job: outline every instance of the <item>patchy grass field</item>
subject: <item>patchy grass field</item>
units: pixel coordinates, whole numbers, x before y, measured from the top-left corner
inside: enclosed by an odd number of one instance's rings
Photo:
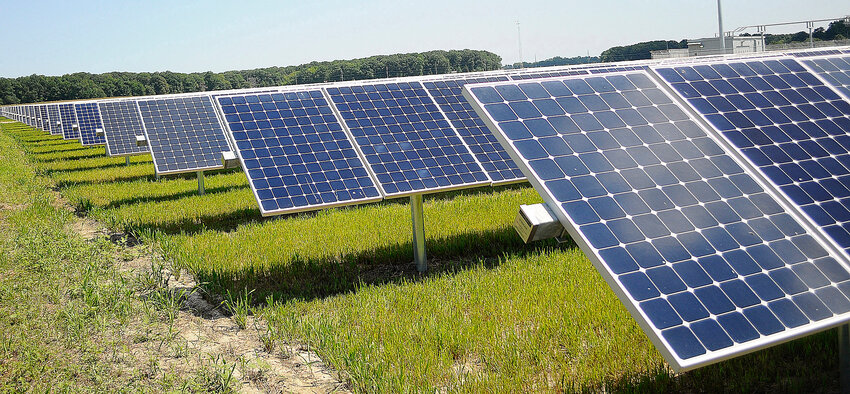
[[[44,181],[23,181],[40,190],[53,186],[82,213],[114,229],[131,232],[159,250],[165,260],[175,268],[189,271],[205,289],[230,301],[237,320],[252,312],[269,323],[265,338],[276,346],[303,343],[346,376],[351,390],[367,392],[448,391],[837,391],[838,368],[835,333],[830,331],[681,375],[674,375],[576,245],[545,242],[525,246],[510,227],[518,205],[541,201],[529,186],[486,188],[425,197],[426,243],[432,270],[425,276],[417,274],[412,261],[410,214],[406,199],[274,218],[262,218],[242,172],[225,171],[206,175],[206,196],[196,196],[197,182],[193,175],[155,180],[149,157],[134,158],[132,165],[103,156],[103,148],[84,148],[23,126],[7,127],[3,138],[14,137],[18,144],[2,151],[25,149],[28,161]]]

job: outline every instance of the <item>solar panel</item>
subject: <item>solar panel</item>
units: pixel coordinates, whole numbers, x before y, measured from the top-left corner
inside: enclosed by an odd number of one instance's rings
[[[52,135],[62,135],[62,128],[60,124],[57,124],[60,122],[59,105],[55,104],[52,104],[47,106],[50,121],[49,122],[49,130]]]
[[[798,58],[813,57],[818,56],[831,55],[835,55],[843,53],[839,50],[835,49],[829,49],[825,50],[817,50],[801,52],[792,52],[788,53],[788,54]]]
[[[87,102],[75,104],[75,110],[79,127],[80,139],[82,146],[99,145],[106,143],[104,137],[97,135],[97,128],[102,130],[103,126],[101,122],[99,110],[96,102]]]
[[[724,64],[711,64],[698,67],[657,68],[658,73],[710,123],[754,166],[758,168],[791,202],[797,206],[845,251],[850,251],[850,132],[850,104],[792,59],[753,61]]]
[[[844,94],[848,98],[850,98],[850,56],[838,56],[815,59],[808,59],[801,61],[807,67]]]
[[[383,199],[375,183],[320,89],[296,92],[252,94],[222,96],[217,98],[246,173],[263,215],[279,214],[376,201]]]
[[[79,130],[72,127],[77,123],[74,108],[74,104],[60,104],[59,109],[62,132],[64,140],[79,139]]]
[[[137,146],[136,140],[136,136],[144,135],[144,129],[143,129],[138,107],[135,101],[131,100],[123,100],[119,101],[110,101],[98,103],[99,109],[103,123],[104,135],[107,153],[110,156],[123,156],[149,153],[149,146]]]
[[[467,87],[471,98],[533,184],[674,369],[689,370],[850,320],[850,274],[818,239],[808,234],[804,223],[788,213],[737,161],[666,94],[645,71],[593,77],[541,80]]]
[[[222,168],[221,153],[230,150],[230,148],[210,98],[206,96],[184,96],[138,101],[143,126],[150,149],[157,174],[168,174]]]
[[[49,122],[50,124],[48,110],[46,105],[41,105],[37,108],[39,108],[39,113],[41,121],[41,127],[43,131],[50,132],[50,127]]]
[[[473,83],[507,81],[507,77],[502,76],[430,81],[423,82],[424,86],[479,162],[494,184],[512,183],[524,180],[523,174],[485,125],[462,95],[462,88],[464,84]]]
[[[510,75],[511,80],[518,80],[535,79],[553,77],[564,76],[587,75],[589,71],[583,70],[555,70],[551,71],[529,72],[518,74]]]
[[[467,148],[419,82],[393,83],[334,87],[326,89],[347,127],[376,177],[384,195],[388,198],[401,197],[428,192],[436,192],[477,186],[490,185],[490,180]]]

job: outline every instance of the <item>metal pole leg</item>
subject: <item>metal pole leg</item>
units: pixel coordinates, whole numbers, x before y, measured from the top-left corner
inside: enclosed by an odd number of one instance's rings
[[[410,198],[412,221],[414,259],[419,272],[424,272],[428,270],[425,244],[423,198],[423,195],[412,195]]]
[[[131,163],[130,156],[125,156],[126,160],[126,162],[125,162],[127,166],[130,166]]]
[[[199,171],[197,172],[198,186],[198,193],[199,195],[203,195],[205,194],[204,181],[204,175],[203,171]]]
[[[850,324],[845,324],[837,327],[838,335],[839,360],[840,386],[841,393],[846,393],[850,392]]]

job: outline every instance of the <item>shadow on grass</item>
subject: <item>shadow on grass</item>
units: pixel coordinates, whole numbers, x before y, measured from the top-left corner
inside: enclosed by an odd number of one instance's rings
[[[116,168],[127,167],[126,162],[122,160],[120,161],[116,160],[114,163],[110,163],[86,165],[78,165],[73,168],[61,169],[44,169],[43,172],[48,175],[56,173],[71,173],[83,171],[87,171],[97,169],[103,169]],[[137,162],[132,162],[130,166],[141,164],[151,164],[152,161],[141,161]],[[44,163],[48,161],[40,161]]]
[[[426,244],[428,259],[428,273],[419,273],[413,261],[413,247],[411,242],[386,245],[378,248],[354,252],[343,255],[314,258],[302,258],[296,257],[286,261],[276,261],[261,269],[251,266],[231,265],[226,271],[204,266],[195,267],[193,274],[208,292],[216,294],[243,294],[246,289],[252,289],[251,297],[255,303],[262,304],[271,296],[277,301],[317,299],[353,291],[363,285],[380,285],[407,282],[415,282],[431,276],[450,274],[480,266],[491,268],[499,266],[506,255],[522,256],[548,248],[567,248],[576,246],[571,241],[560,245],[552,240],[524,245],[511,226],[480,232],[471,232],[440,239],[427,239]]]
[[[161,196],[152,196],[134,197],[123,199],[115,200],[101,207],[104,209],[112,209],[127,205],[131,205],[140,203],[169,201],[194,196],[198,194],[198,190],[190,190]],[[205,187],[205,191],[207,194],[220,193],[244,189],[248,189],[248,185],[230,185],[232,186],[210,187]]]
[[[108,179],[92,180],[75,180],[71,179],[59,180],[55,180],[56,187],[60,189],[70,186],[79,185],[88,185],[101,184],[115,182],[126,182],[142,180],[147,180],[153,182],[157,180],[152,170],[150,174],[118,176],[110,177]]]
[[[609,379],[598,385],[576,388],[577,392],[594,392],[659,393],[664,392],[761,392],[767,393],[786,392],[840,392],[839,375],[839,361],[836,330],[832,329],[739,357],[680,374],[664,369],[639,375],[621,377],[617,379]]]

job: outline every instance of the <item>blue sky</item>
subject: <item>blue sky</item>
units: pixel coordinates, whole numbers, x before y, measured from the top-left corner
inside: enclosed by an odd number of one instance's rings
[[[20,1],[2,0],[0,26],[3,51],[0,60],[0,76],[11,77],[34,74],[57,75],[82,71],[96,73],[112,71],[169,71],[181,72],[220,71],[301,64],[308,62],[437,49],[483,49],[499,54],[507,64],[518,60],[516,20],[521,24],[523,58],[527,61],[558,56],[596,55],[609,47],[656,39],[700,38],[717,34],[716,0],[643,0],[543,1],[537,0],[431,1],[383,0],[360,3],[349,1],[85,1]],[[726,0],[723,5],[725,31],[745,25],[838,17],[850,14],[850,6],[846,1],[818,0],[805,2],[785,0]],[[804,30],[801,24],[789,30]],[[767,31],[784,33],[790,29]]]

